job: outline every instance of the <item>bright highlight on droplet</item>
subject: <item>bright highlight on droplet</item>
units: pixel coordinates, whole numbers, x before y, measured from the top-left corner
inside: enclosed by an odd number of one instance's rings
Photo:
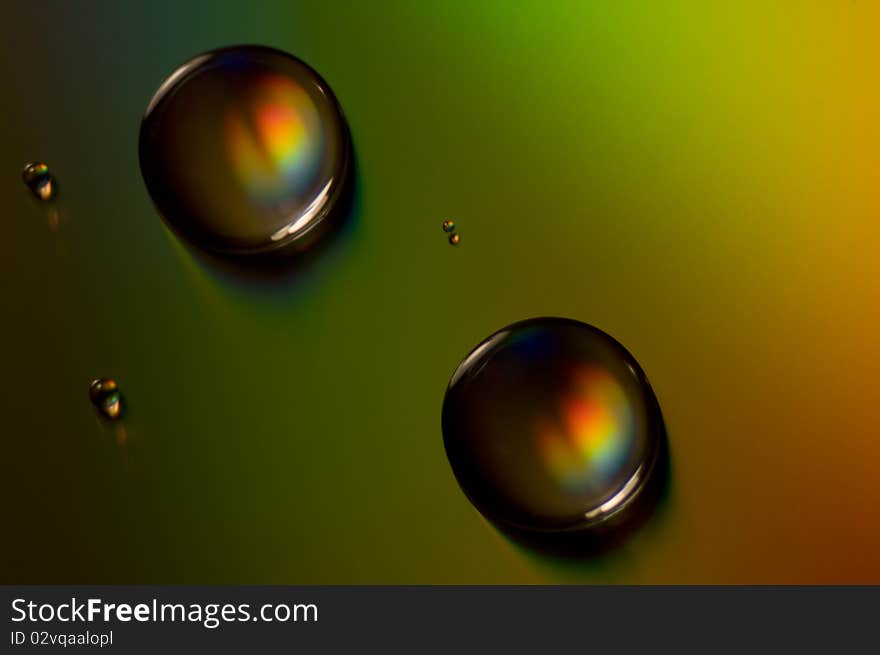
[[[48,167],[45,163],[37,162],[31,162],[26,164],[22,172],[22,180],[36,198],[40,200],[47,201],[52,199],[56,193],[57,185]]]
[[[151,100],[142,122],[140,137],[140,164],[146,186],[165,221],[175,232],[202,248],[222,254],[255,254],[308,247],[331,229],[351,183],[351,140],[339,105],[326,82],[305,63],[282,51],[255,45],[218,49],[190,60],[169,76]]]
[[[478,510],[507,533],[542,535],[605,533],[627,523],[632,513],[649,505],[664,477],[665,433],[658,403],[638,363],[622,345],[597,328],[569,319],[541,318],[513,324],[488,337],[465,358],[451,378],[443,403],[442,428],[447,455],[459,484]]]
[[[98,378],[91,382],[89,390],[89,396],[92,404],[96,410],[103,418],[115,420],[121,417],[122,411],[122,397],[117,384],[113,379],[105,378]]]

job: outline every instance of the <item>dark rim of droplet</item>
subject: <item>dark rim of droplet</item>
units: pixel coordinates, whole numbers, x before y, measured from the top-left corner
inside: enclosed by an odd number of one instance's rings
[[[306,62],[287,52],[267,46],[252,44],[242,44],[213,49],[192,57],[169,74],[152,96],[142,117],[139,135],[139,163],[142,175],[153,204],[167,226],[186,241],[215,254],[225,256],[242,256],[261,255],[283,251],[301,242],[309,242],[321,236],[329,228],[327,219],[342,205],[351,189],[353,150],[350,130],[339,102],[330,86],[322,76]],[[251,248],[225,248],[216,244],[208,245],[171,219],[163,208],[165,202],[157,190],[162,188],[162,174],[146,155],[149,150],[148,119],[152,111],[177,88],[199,71],[202,64],[209,60],[230,52],[243,53],[252,52],[279,56],[292,61],[303,67],[328,100],[340,129],[341,143],[341,162],[339,168],[339,183],[332,185],[329,195],[321,210],[311,220],[312,227],[303,233],[298,233],[268,244]]]
[[[441,417],[441,425],[446,453],[456,479],[465,495],[484,517],[504,532],[530,546],[543,548],[547,543],[531,539],[582,537],[591,538],[590,547],[596,545],[595,539],[610,541],[640,522],[652,512],[665,486],[668,472],[668,447],[665,426],[659,404],[645,373],[635,358],[621,343],[605,332],[591,325],[573,319],[557,317],[537,317],[516,322],[500,329],[481,341],[458,365],[450,379],[444,398]],[[595,507],[584,507],[581,517],[565,525],[553,525],[512,520],[496,509],[491,501],[487,501],[471,490],[474,480],[456,466],[457,455],[450,452],[450,435],[449,399],[451,390],[466,371],[472,357],[499,335],[532,326],[551,327],[555,325],[571,325],[586,330],[605,341],[631,370],[637,381],[645,404],[648,452],[626,482]],[[560,548],[559,554],[575,543],[575,548],[582,546],[579,542],[553,542],[551,548]]]

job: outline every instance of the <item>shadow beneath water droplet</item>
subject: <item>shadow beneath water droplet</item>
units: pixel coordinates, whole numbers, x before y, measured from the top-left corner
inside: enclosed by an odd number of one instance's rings
[[[616,565],[628,558],[627,546],[638,532],[641,537],[649,538],[650,534],[661,528],[669,513],[674,494],[672,462],[665,426],[662,447],[656,463],[658,473],[648,480],[648,484],[634,501],[621,518],[614,517],[596,533],[571,533],[554,535],[517,533],[509,530],[500,532],[516,550],[539,566],[554,574],[567,577],[588,576],[594,578],[618,569]]]
[[[196,263],[224,290],[251,300],[262,298],[270,299],[283,298],[287,299],[323,271],[331,261],[335,261],[350,243],[358,227],[362,207],[359,169],[356,156],[353,149],[350,172],[347,177],[338,202],[329,215],[313,230],[301,240],[277,252],[256,256],[224,256],[212,254],[202,250],[183,239],[177,240]]]
[[[119,447],[122,448],[128,444],[131,436],[130,424],[131,420],[131,407],[124,396],[120,396],[120,407],[118,416],[115,418],[109,418],[99,411],[95,409],[95,415],[96,421],[102,433],[110,435]]]
[[[51,198],[44,200],[31,196],[31,203],[43,216],[50,232],[55,233],[59,232],[63,224],[67,222],[67,213],[64,209],[59,198],[59,193],[57,190]]]

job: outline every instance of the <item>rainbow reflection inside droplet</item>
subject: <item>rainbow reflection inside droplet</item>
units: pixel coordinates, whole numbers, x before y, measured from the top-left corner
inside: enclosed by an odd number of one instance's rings
[[[320,152],[324,140],[316,108],[302,88],[289,79],[276,75],[267,75],[254,81],[250,92],[253,100],[248,108],[234,107],[227,112],[225,123],[225,133],[229,162],[233,168],[241,185],[258,201],[270,204],[280,201],[290,191],[300,193],[307,186],[320,161]]]
[[[620,468],[633,444],[635,422],[631,405],[622,387],[608,371],[596,365],[585,365],[574,368],[570,375],[570,389],[560,400],[552,417],[542,416],[535,420],[535,446],[537,453],[547,470],[564,488],[573,492],[588,490],[601,490]]]
[[[169,76],[153,97],[143,118],[140,136],[140,164],[145,183],[159,211],[175,232],[208,251],[229,254],[259,254],[283,249],[294,244],[304,248],[318,240],[340,218],[333,213],[344,200],[351,176],[351,143],[342,112],[329,86],[313,69],[287,53],[265,47],[245,46],[215,50],[190,60]]]
[[[620,521],[637,498],[658,479],[665,450],[665,433],[658,403],[638,363],[624,347],[603,331],[571,319],[541,318],[513,324],[488,337],[465,358],[451,378],[443,403],[442,426],[446,451],[455,476],[466,495],[483,514],[502,529],[533,533],[587,532]]]
[[[22,173],[22,179],[24,183],[30,190],[37,199],[45,201],[51,200],[56,195],[56,183],[47,165],[41,162],[29,162],[24,167]]]
[[[89,396],[93,405],[102,417],[111,420],[116,420],[120,418],[122,413],[122,397],[115,380],[107,378],[97,378],[91,382],[89,389]]]

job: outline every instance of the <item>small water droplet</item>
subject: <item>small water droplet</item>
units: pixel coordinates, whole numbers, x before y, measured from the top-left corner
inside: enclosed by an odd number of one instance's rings
[[[455,231],[455,225],[454,221],[448,219],[443,221],[442,226],[443,231],[448,233]]]
[[[455,233],[454,233],[449,236],[448,240],[451,245],[458,245],[460,242],[460,238],[459,234]]]
[[[656,500],[665,475],[665,432],[659,406],[644,373],[630,353],[609,335],[591,326],[569,319],[539,318],[513,324],[488,337],[468,355],[453,374],[444,399],[442,417],[444,445],[454,473],[465,494],[483,515],[508,534],[541,539],[576,534],[593,538],[620,529]]]
[[[219,254],[244,255],[308,248],[331,230],[348,193],[353,159],[349,134],[340,106],[327,83],[305,63],[282,51],[260,46],[238,46],[211,51],[188,61],[170,75],[152,98],[141,124],[139,151],[141,171],[147,188],[162,217],[175,232],[197,246]]]
[[[111,420],[115,420],[121,417],[122,411],[122,397],[117,384],[113,379],[105,378],[99,378],[92,381],[90,385],[89,392],[90,399],[94,407],[103,417]]]
[[[45,201],[51,200],[54,196],[57,190],[57,185],[48,167],[45,163],[37,162],[31,162],[26,164],[22,172],[22,179],[24,183],[30,190],[36,198]]]

